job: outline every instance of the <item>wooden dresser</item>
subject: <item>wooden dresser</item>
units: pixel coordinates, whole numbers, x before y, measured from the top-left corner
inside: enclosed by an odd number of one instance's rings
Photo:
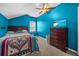
[[[50,31],[50,37],[49,41],[51,45],[52,45],[65,52],[67,51],[67,43],[68,33],[67,35],[68,31],[67,28],[52,28]]]

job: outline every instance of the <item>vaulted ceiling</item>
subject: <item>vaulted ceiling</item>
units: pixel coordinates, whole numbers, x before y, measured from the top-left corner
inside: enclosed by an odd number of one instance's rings
[[[0,3],[0,13],[7,17],[7,18],[11,18],[16,17],[18,16],[27,14],[31,16],[36,17],[40,16],[42,14],[39,14],[39,10],[36,9],[36,7],[41,7],[41,3]],[[50,6],[52,7],[54,7],[60,4],[58,3],[51,3]]]

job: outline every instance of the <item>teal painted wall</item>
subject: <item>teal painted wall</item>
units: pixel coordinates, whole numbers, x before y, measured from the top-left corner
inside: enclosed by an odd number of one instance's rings
[[[22,16],[18,16],[20,17],[13,18],[8,21],[8,23],[9,21],[8,26],[24,26],[28,27],[28,33],[30,29],[29,25],[30,26],[29,22],[31,21],[35,21],[36,23],[36,18],[32,17],[28,15],[24,15]],[[33,32],[33,34],[36,34],[36,32]]]
[[[5,35],[7,31],[8,24],[8,20],[1,14],[0,14],[0,37],[6,36]],[[1,27],[5,27],[5,29],[2,29]]]
[[[50,29],[52,23],[53,24],[50,17],[49,18],[47,14],[45,14],[41,15],[41,16],[37,18],[37,29],[38,35],[42,36],[43,37],[47,37],[45,36],[49,33]]]
[[[53,18],[52,19],[56,20],[60,20],[66,18],[67,20],[68,34],[68,47],[72,49],[77,50],[77,10],[78,4],[60,4],[57,8],[49,12],[49,16]]]
[[[30,18],[28,15],[23,15],[25,16],[21,16],[14,18],[10,19],[8,25],[11,26],[28,26]]]
[[[46,15],[46,13],[42,15],[38,18],[38,27],[37,25],[38,30],[37,30],[39,34],[39,35],[44,36],[49,32],[50,28],[50,25],[52,28],[53,26],[51,26],[52,24],[54,21],[66,19],[67,20],[68,34],[68,47],[72,49],[77,50],[77,10],[78,4],[73,3],[75,4],[69,3],[71,4],[66,3],[65,4],[61,4],[56,7],[57,8],[50,10]],[[39,26],[39,22],[41,21],[41,23]],[[49,21],[49,22],[48,23],[48,21]],[[52,23],[51,24],[51,22],[52,22]]]

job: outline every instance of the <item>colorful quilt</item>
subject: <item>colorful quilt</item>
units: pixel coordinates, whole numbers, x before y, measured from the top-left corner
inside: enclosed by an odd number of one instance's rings
[[[5,38],[7,39],[3,40],[2,45],[2,55],[9,56],[7,55],[14,56],[19,55],[17,56],[23,55],[29,53],[33,52],[32,51],[32,49],[31,44],[32,46],[31,42],[31,38],[28,36],[17,36],[19,37],[15,37]]]

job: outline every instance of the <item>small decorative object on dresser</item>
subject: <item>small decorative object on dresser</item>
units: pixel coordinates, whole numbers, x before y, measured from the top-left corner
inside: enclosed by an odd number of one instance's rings
[[[68,31],[67,28],[52,28],[50,31],[50,40],[49,40],[51,45],[55,46],[55,47],[60,49],[61,50],[65,52],[67,51],[67,41],[68,33],[67,35]]]

